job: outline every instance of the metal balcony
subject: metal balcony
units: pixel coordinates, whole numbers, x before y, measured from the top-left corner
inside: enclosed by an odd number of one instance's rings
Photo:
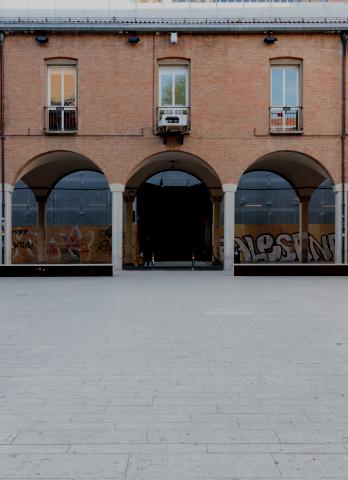
[[[298,134],[303,132],[302,119],[302,107],[285,106],[281,107],[269,107],[269,132],[272,134]]]
[[[67,133],[75,133],[77,130],[77,107],[62,107],[59,106],[55,107],[45,107],[45,133],[58,133],[62,134]]]
[[[175,136],[179,137],[181,143],[183,143],[184,135],[189,134],[190,130],[190,107],[179,107],[175,106],[169,107],[157,107],[157,124],[156,126],[157,134],[163,136],[164,142],[165,143],[168,136]]]

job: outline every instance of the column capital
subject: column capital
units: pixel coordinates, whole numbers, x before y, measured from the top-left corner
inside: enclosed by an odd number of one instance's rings
[[[46,203],[48,199],[48,196],[44,195],[35,195],[36,200],[39,204],[40,202],[42,203]]]
[[[299,188],[298,190],[298,194],[300,202],[309,202],[315,189],[316,188]]]
[[[223,197],[223,193],[222,188],[209,188],[209,191],[212,198],[221,198]]]
[[[15,186],[11,184],[5,183],[4,186],[4,191],[9,193],[13,193]],[[0,185],[0,191],[2,190],[1,183]]]
[[[337,184],[336,183],[333,187],[333,191],[336,193],[342,192],[343,190],[343,186],[344,184],[344,189],[347,193],[348,191],[348,183],[343,184],[341,183]]]
[[[123,196],[126,203],[133,203],[137,192],[135,191],[137,190],[133,189],[125,188]]]
[[[228,184],[223,184],[222,187],[224,193],[229,192],[236,192],[238,185],[233,183],[226,183]]]
[[[310,203],[311,197],[311,195],[300,195],[299,197],[299,201],[301,204],[306,203]]]
[[[111,183],[109,186],[111,192],[121,192],[123,193],[125,189],[125,185],[124,184],[116,183]]]
[[[39,200],[37,199],[41,198],[45,198],[48,199],[49,195],[51,192],[50,188],[46,187],[45,188],[39,187],[40,188],[33,187],[29,187],[32,191],[36,198],[38,202]]]

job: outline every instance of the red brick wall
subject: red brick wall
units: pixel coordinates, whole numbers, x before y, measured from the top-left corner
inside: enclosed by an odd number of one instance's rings
[[[38,46],[33,34],[12,34],[5,37],[5,89],[6,153],[6,181],[11,184],[16,181],[21,170],[31,159],[45,152],[55,150],[71,150],[85,155],[97,164],[107,176],[110,182],[126,183],[132,171],[144,158],[161,151],[173,149],[187,151],[200,157],[213,167],[223,183],[238,182],[240,176],[249,165],[264,154],[278,150],[296,150],[312,156],[326,167],[336,183],[340,183],[340,38],[334,34],[291,34],[279,33],[277,44],[266,47],[261,34],[219,35],[180,35],[176,46],[169,45],[168,34],[142,34],[140,43],[134,47],[128,44],[127,35],[115,34],[50,34],[47,46]],[[161,139],[153,135],[153,112],[157,104],[157,60],[164,57],[178,57],[191,59],[191,86],[192,132],[183,145],[164,146]],[[276,137],[268,135],[269,73],[269,60],[278,57],[294,57],[303,59],[304,136]],[[45,104],[45,58],[65,57],[78,59],[78,91],[79,131],[77,135],[60,137],[43,135],[43,108]]]

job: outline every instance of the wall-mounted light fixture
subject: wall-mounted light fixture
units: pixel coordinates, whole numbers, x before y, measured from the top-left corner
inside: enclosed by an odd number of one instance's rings
[[[132,35],[128,37],[128,41],[130,45],[135,45],[140,42],[140,38],[136,35]]]
[[[268,34],[264,39],[264,43],[268,45],[272,45],[276,43],[278,39],[272,35],[270,34]]]
[[[170,35],[170,44],[175,45],[176,45],[178,40],[178,36],[177,32],[171,32]]]
[[[36,38],[37,43],[41,45],[47,44],[49,40],[48,36],[46,35],[38,35]]]

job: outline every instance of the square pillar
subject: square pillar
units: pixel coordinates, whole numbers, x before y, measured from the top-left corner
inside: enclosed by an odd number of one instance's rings
[[[2,235],[2,253],[1,255],[3,264],[9,265],[11,264],[12,244],[12,194],[14,190],[14,186],[9,184],[4,184],[4,206],[2,205],[1,209]]]
[[[223,184],[224,200],[224,269],[233,272],[234,264],[234,245],[235,223],[235,193],[237,189],[237,184]]]
[[[343,191],[342,184],[336,184],[333,188],[335,195],[335,263],[342,263],[343,259],[343,199]]]
[[[125,187],[123,184],[110,184],[110,189],[112,193],[112,261],[114,268],[114,272],[122,270],[122,248],[123,226],[123,194]]]

